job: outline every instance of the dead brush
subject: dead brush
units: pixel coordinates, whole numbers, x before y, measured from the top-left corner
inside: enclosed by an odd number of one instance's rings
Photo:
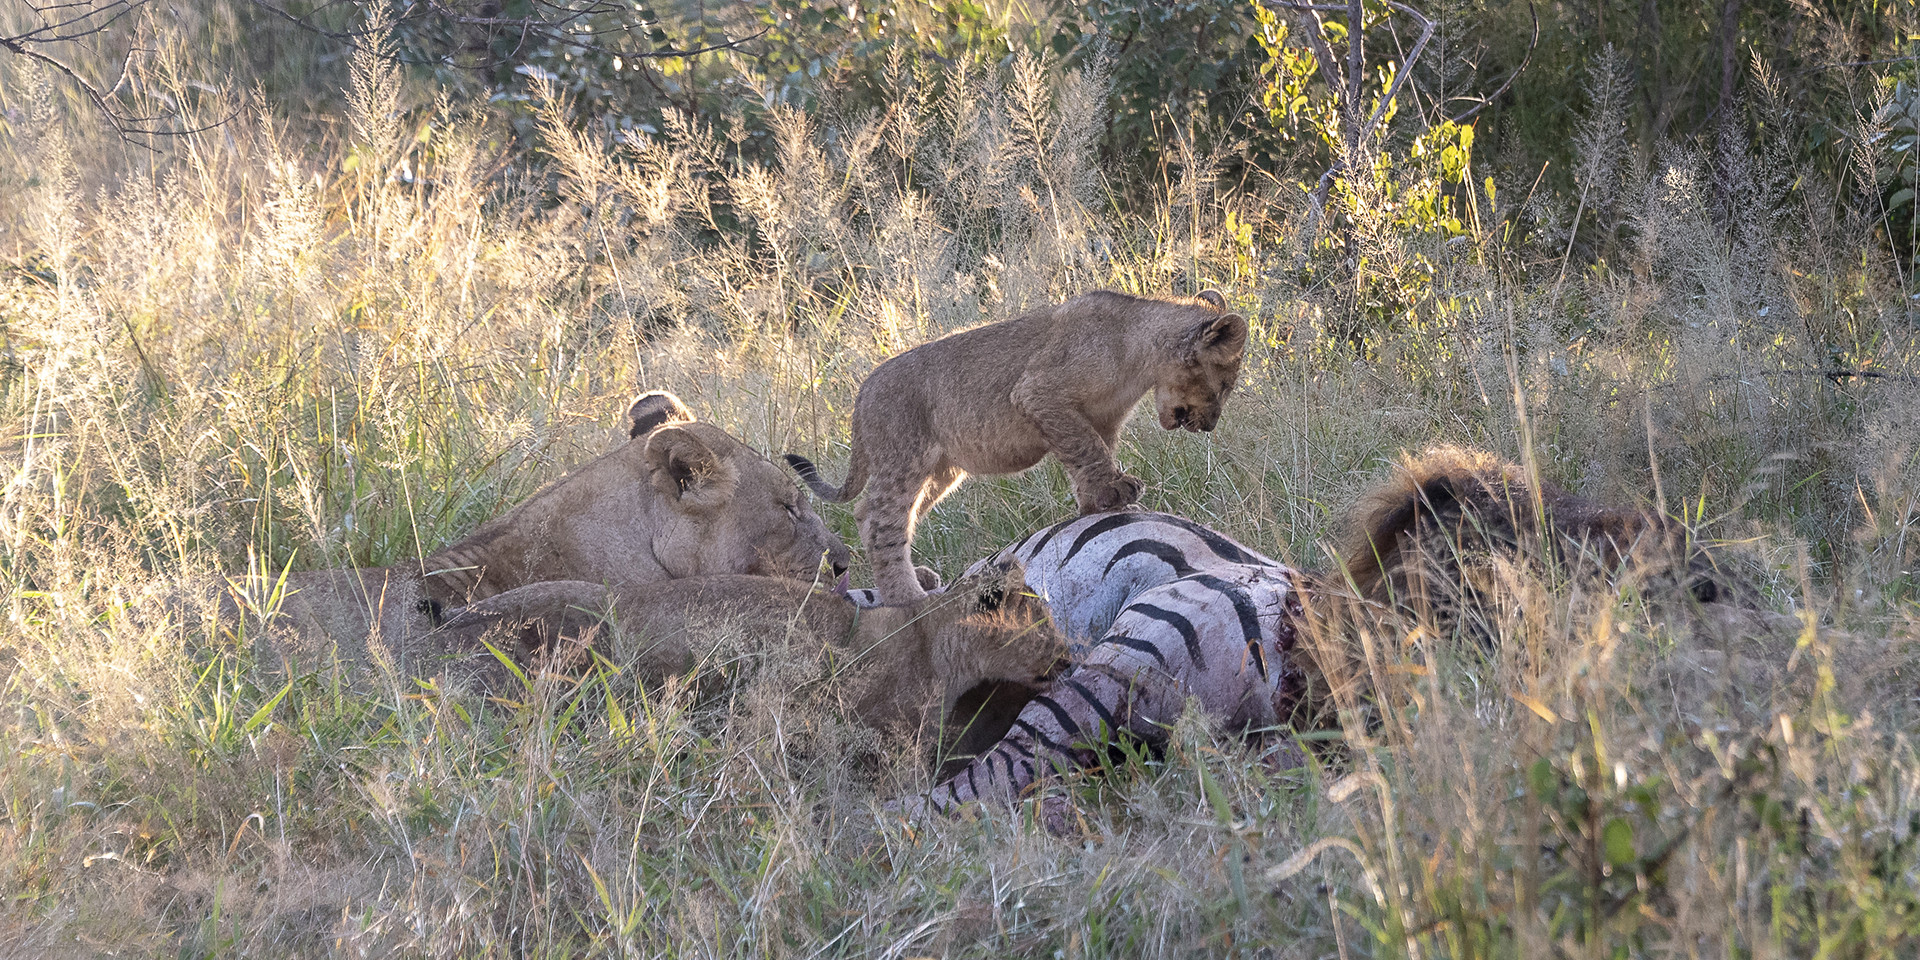
[[[1114,189],[1087,133],[1103,121],[1102,72],[928,61],[900,66],[890,105],[872,116],[794,115],[764,163],[742,164],[723,131],[671,125],[642,139],[536,121],[540,154],[516,151],[504,125],[370,62],[340,124],[263,104],[209,131],[130,149],[8,55],[0,59],[0,650],[0,941],[22,955],[100,952],[209,956],[1272,956],[1913,955],[1916,905],[1914,570],[1920,568],[1910,296],[1838,186],[1748,151],[1739,179],[1734,136],[1708,154],[1648,145],[1594,167],[1586,203],[1476,156],[1469,235],[1432,250],[1386,234],[1357,240],[1371,276],[1399,276],[1427,256],[1420,289],[1386,315],[1352,316],[1345,287],[1317,279],[1302,191],[1282,182],[1210,183],[1202,153],[1164,188]],[[1805,620],[1787,639],[1701,633],[1658,608],[1630,574],[1592,579],[1545,563],[1483,568],[1484,648],[1368,607],[1318,659],[1338,750],[1289,757],[1187,721],[1162,756],[1134,755],[1062,785],[1070,836],[1037,830],[1033,808],[902,831],[882,822],[866,776],[925,777],[898,745],[857,742],[808,696],[809,664],[714,663],[690,684],[647,687],[618,659],[494,694],[397,672],[359,689],[327,669],[266,662],[204,616],[146,617],[147,599],[195,577],[418,561],[626,434],[612,425],[636,389],[668,389],[761,451],[843,445],[847,408],[869,369],[926,337],[1096,288],[1184,294],[1213,284],[1254,321],[1249,361],[1230,414],[1207,439],[1123,431],[1119,461],[1151,483],[1144,500],[1320,570],[1343,507],[1398,450],[1448,443],[1529,456],[1576,493],[1648,489],[1705,536],[1750,539],[1765,603]],[[964,487],[927,519],[922,554],[947,574],[1063,515],[1065,475],[1047,469]],[[128,90],[166,94],[194,125],[229,113],[201,35],[221,6],[176,4],[129,68]]]
[[[1343,735],[1326,795],[1347,818],[1347,827],[1302,848],[1267,874],[1285,886],[1310,869],[1351,880],[1333,900],[1368,932],[1377,956],[1563,956],[1656,951],[1684,942],[1717,951],[1816,942],[1812,918],[1845,916],[1848,955],[1874,956],[1905,939],[1912,864],[1885,872],[1915,841],[1905,832],[1879,836],[1868,826],[1896,807],[1896,819],[1920,818],[1920,809],[1897,796],[1920,762],[1906,738],[1834,708],[1843,691],[1834,664],[1860,641],[1808,609],[1784,636],[1774,620],[1731,630],[1726,623],[1677,617],[1646,588],[1646,567],[1627,568],[1612,581],[1482,556],[1472,643],[1458,643],[1458,623],[1435,622],[1428,608],[1389,607],[1336,596],[1317,610],[1307,646],[1331,693]],[[1877,892],[1872,899],[1851,900],[1842,892],[1858,882]],[[1804,870],[1805,857],[1838,870],[1815,877]],[[1910,663],[1915,650],[1908,641],[1891,657]]]

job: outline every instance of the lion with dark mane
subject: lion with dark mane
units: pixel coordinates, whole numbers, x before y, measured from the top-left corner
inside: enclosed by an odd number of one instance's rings
[[[1569,492],[1549,482],[1531,483],[1522,468],[1492,454],[1455,447],[1438,447],[1404,459],[1391,477],[1366,490],[1351,511],[1349,531],[1339,552],[1346,576],[1360,597],[1417,615],[1447,634],[1459,630],[1488,645],[1498,633],[1492,621],[1509,572],[1522,568],[1535,576],[1598,576],[1631,581],[1648,602],[1691,609],[1714,621],[1737,619],[1758,608],[1758,594],[1720,553],[1696,541],[1685,527],[1648,510],[1603,504]]]

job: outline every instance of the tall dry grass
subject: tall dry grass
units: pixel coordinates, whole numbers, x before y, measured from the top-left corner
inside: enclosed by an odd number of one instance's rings
[[[1350,289],[1329,281],[1297,189],[1223,189],[1214,158],[1177,151],[1153,206],[1116,208],[1090,145],[1106,81],[1016,56],[1007,67],[897,65],[885,113],[777,113],[777,162],[736,162],[729,129],[678,129],[631,141],[572,125],[549,93],[535,151],[368,54],[355,61],[340,121],[322,123],[208,84],[177,29],[157,24],[134,90],[230,122],[147,149],[117,141],[70,92],[18,60],[0,59],[0,301],[5,639],[0,641],[0,952],[17,955],[826,956],[1892,956],[1914,949],[1920,765],[1912,743],[1920,410],[1909,292],[1838,185],[1797,186],[1780,152],[1729,135],[1711,152],[1669,144],[1649,167],[1591,157],[1606,203],[1528,196],[1525,171],[1491,169],[1498,193],[1470,192],[1471,237],[1451,243],[1362,223],[1375,270],[1429,263],[1433,283],[1355,354]],[[755,446],[843,463],[851,396],[874,363],[927,337],[1098,287],[1160,293],[1216,286],[1255,321],[1246,379],[1218,433],[1198,438],[1134,424],[1119,452],[1157,507],[1189,515],[1308,568],[1331,569],[1324,549],[1354,493],[1398,450],[1447,441],[1496,449],[1579,491],[1657,506],[1711,538],[1736,542],[1771,605],[1806,618],[1799,641],[1699,636],[1640,601],[1635,585],[1518,578],[1495,652],[1483,657],[1385,622],[1347,634],[1378,704],[1349,703],[1341,750],[1303,766],[1275,735],[1247,740],[1189,716],[1158,755],[1135,753],[1065,787],[1071,836],[1036,830],[1032,808],[906,828],[878,816],[875,798],[924,774],[856,767],[832,746],[851,734],[790,689],[788,666],[752,654],[662,691],[611,673],[542,679],[499,699],[448,693],[369,666],[360,685],[253,661],[233,629],[178,601],[180,584],[216,575],[420,557],[611,443],[628,395],[666,387]],[[918,555],[948,572],[1067,510],[1065,478],[1055,467],[966,485],[925,524]],[[1566,259],[1586,231],[1605,231],[1618,259],[1589,267]],[[1595,97],[1588,138],[1606,146],[1619,97]]]

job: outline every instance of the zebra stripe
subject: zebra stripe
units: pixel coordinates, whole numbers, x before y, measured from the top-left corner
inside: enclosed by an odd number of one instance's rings
[[[1119,726],[1111,712],[1100,702],[1098,698],[1081,683],[1069,676],[1062,678],[1060,685],[1070,689],[1086,703],[1097,715],[1104,726],[1107,737],[1118,733]]]
[[[1158,559],[1172,567],[1176,576],[1185,576],[1196,572],[1188,562],[1186,556],[1172,545],[1156,540],[1138,540],[1115,552],[1103,569],[1103,573],[1110,573],[1115,565],[1133,556],[1145,555]]]
[[[1151,656],[1160,666],[1165,667],[1166,663],[1164,655],[1160,653],[1158,647],[1148,642],[1129,637],[1110,634],[1097,642],[1099,644],[1114,644],[1126,647]]]
[[[1159,513],[1125,511],[1072,518],[1043,528],[969,567],[966,578],[1022,565],[1027,588],[1044,599],[1075,660],[1065,675],[1023,707],[1006,736],[935,790],[901,802],[911,813],[990,797],[1013,800],[1045,774],[1094,762],[1100,741],[1117,733],[1156,741],[1192,699],[1222,724],[1242,727],[1272,725],[1286,719],[1304,687],[1289,663],[1301,610],[1291,569],[1189,519]],[[872,592],[848,591],[858,603]]]
[[[1182,517],[1164,514],[1155,514],[1157,519],[1198,536],[1221,558],[1237,564],[1275,566],[1279,565],[1270,559],[1254,553],[1215,531]]]
[[[1258,651],[1262,633],[1259,617],[1245,590],[1218,578],[1208,575],[1195,575],[1191,581],[1214,589],[1229,599],[1239,621],[1243,638],[1247,646],[1254,649],[1254,657],[1259,674],[1264,680],[1267,676],[1266,666]]]
[[[1128,611],[1162,622],[1174,628],[1182,638],[1189,658],[1199,669],[1206,669],[1205,657],[1201,646],[1198,632],[1189,619],[1180,614],[1156,605],[1142,602],[1129,607]],[[1160,659],[1165,662],[1164,655]]]
[[[1132,525],[1140,519],[1142,515],[1131,512],[1125,512],[1108,515],[1091,524],[1077,536],[1062,559],[1062,564],[1068,564],[1095,538],[1119,528]]]
[[[1029,556],[1038,554],[1054,536],[1066,528],[1080,521],[1083,518],[1072,518],[1050,526],[1022,541],[1002,550],[1002,554],[1017,553],[1024,553]]]

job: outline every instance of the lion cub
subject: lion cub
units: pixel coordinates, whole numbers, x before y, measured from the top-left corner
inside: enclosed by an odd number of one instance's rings
[[[1113,453],[1120,428],[1142,396],[1153,390],[1162,428],[1212,431],[1238,376],[1249,333],[1244,318],[1225,312],[1224,297],[1210,289],[1193,298],[1148,299],[1111,292],[1094,292],[1005,321],[965,330],[915,347],[880,364],[862,384],[853,409],[850,473],[839,489],[825,483],[810,460],[790,453],[786,459],[820,498],[845,503],[869,488],[855,514],[883,603],[907,605],[926,596],[909,555],[916,521],[969,474],[1010,474],[1032,467],[1051,450],[1067,469],[1081,513],[1117,510],[1139,500],[1141,481],[1121,471]]]

